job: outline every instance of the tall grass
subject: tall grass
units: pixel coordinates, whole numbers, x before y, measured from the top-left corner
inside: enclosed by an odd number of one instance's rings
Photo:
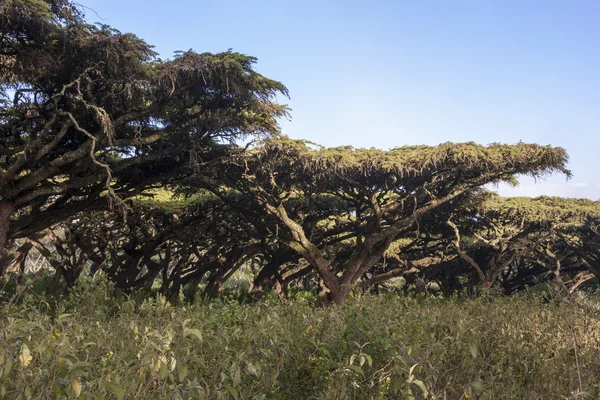
[[[551,300],[540,296],[460,298],[406,297],[388,295],[353,298],[342,308],[317,306],[315,296],[300,292],[287,301],[272,298],[249,305],[229,299],[198,299],[192,304],[173,306],[160,297],[150,300],[118,297],[106,284],[88,283],[57,304],[49,305],[33,295],[26,295],[0,308],[0,393],[3,399],[411,399],[553,399],[598,398],[600,391],[600,300],[592,296]]]

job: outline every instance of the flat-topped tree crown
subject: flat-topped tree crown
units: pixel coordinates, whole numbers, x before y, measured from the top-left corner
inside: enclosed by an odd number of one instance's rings
[[[356,149],[349,147],[325,148],[285,137],[276,137],[267,139],[254,148],[247,150],[227,148],[229,157],[224,157],[195,182],[223,196],[233,190],[239,192],[237,207],[266,215],[262,222],[272,224],[267,228],[314,266],[332,292],[335,301],[341,303],[356,280],[379,260],[393,241],[410,231],[419,230],[419,220],[428,213],[444,205],[456,206],[467,193],[489,183],[504,181],[514,182],[518,174],[538,177],[557,172],[571,175],[566,168],[568,157],[565,149],[532,144],[500,145],[483,146],[472,143],[445,143],[438,146],[405,146],[386,151],[373,149]],[[321,209],[326,206],[322,196],[329,196],[345,203],[344,212],[322,212],[319,217],[310,211],[319,199]],[[305,198],[303,203],[294,200],[299,197]],[[340,202],[330,202],[337,207]]]
[[[280,178],[281,183],[297,184],[301,186],[307,181],[325,185],[337,176],[368,185],[383,186],[387,187],[395,183],[399,187],[403,182],[407,189],[418,186],[421,179],[435,175],[435,180],[458,174],[467,179],[489,179],[488,175],[493,176],[494,180],[510,180],[517,174],[539,177],[560,171],[570,177],[570,172],[566,168],[568,157],[564,149],[555,147],[521,143],[514,145],[499,145],[482,146],[474,143],[445,143],[438,146],[410,146],[398,147],[388,151],[373,149],[355,149],[351,147],[323,148],[313,148],[308,142],[290,139],[286,137],[269,138],[255,149],[238,153],[240,160],[261,164],[256,171],[258,177],[285,170],[292,172],[286,179]]]
[[[485,192],[464,203],[449,217],[447,224],[454,230],[454,245],[459,255],[475,269],[483,285],[490,287],[504,272],[504,283],[516,276],[521,278],[532,270],[531,265],[542,267],[543,271],[552,271],[556,281],[560,283],[561,263],[573,253],[565,243],[569,231],[578,230],[591,218],[600,215],[600,203],[585,199],[571,199],[543,196],[536,198],[521,197],[503,198],[492,192]]]
[[[557,238],[566,250],[574,253],[578,259],[591,274],[588,278],[595,277],[598,282],[600,282],[600,201],[593,201],[586,199],[568,199],[554,198],[550,200],[558,207],[568,210],[567,213],[574,214],[570,221],[561,225],[557,233]]]
[[[517,219],[526,218],[531,221],[536,221],[554,223],[580,223],[584,221],[589,217],[600,216],[600,202],[588,199],[568,198],[564,198],[552,196],[542,196],[534,198],[526,197],[502,197],[494,195],[488,197],[483,201],[474,207],[474,211],[493,217],[510,219],[509,218]]]

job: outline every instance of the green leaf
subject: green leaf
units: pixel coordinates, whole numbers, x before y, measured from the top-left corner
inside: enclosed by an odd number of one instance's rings
[[[65,355],[62,357],[65,361],[69,368],[74,364],[78,362],[78,358],[76,356],[68,354],[69,355]]]
[[[471,383],[471,387],[472,387],[475,393],[480,394],[484,391],[484,387],[483,382],[479,376],[475,381]]]
[[[184,382],[183,381],[187,375],[188,371],[188,367],[184,364],[179,364],[178,369],[178,378],[180,382]]]
[[[97,400],[104,400],[104,396],[101,392],[97,391],[95,391],[94,394],[94,398]]]
[[[362,369],[358,366],[352,365],[348,365],[348,369],[359,374],[364,377],[364,373]]]
[[[233,381],[234,385],[238,386],[240,385],[242,380],[241,377],[241,372],[240,367],[238,364],[236,369],[235,367],[235,370],[233,374]]]
[[[421,390],[423,394],[423,397],[426,398],[428,394],[428,390],[426,388],[424,384],[421,380],[414,380],[413,383],[418,386]]]
[[[236,400],[238,400],[239,397],[237,392],[230,384],[226,383],[224,385],[226,389],[232,397]]]
[[[4,365],[3,376],[6,377],[7,377],[11,371],[13,364],[13,363],[9,358]]]
[[[41,354],[42,354],[46,351],[48,347],[47,343],[42,343],[36,347],[35,350],[37,352]]]
[[[169,371],[167,366],[165,363],[161,363],[160,365],[159,374],[159,378],[161,379],[165,379]]]
[[[184,332],[184,337],[188,338],[186,337],[194,336],[202,343],[203,340],[201,331],[197,329],[192,329],[194,328],[190,329],[185,329]]]
[[[61,314],[57,319],[57,321],[61,321],[65,319],[66,319],[72,315],[73,314],[66,313],[65,314]]]
[[[69,369],[69,372],[74,372],[79,370],[83,370],[87,368],[92,368],[94,365],[92,363],[86,362],[80,361],[82,362],[77,362],[71,365]]]
[[[125,390],[119,385],[113,382],[105,381],[104,381],[101,386],[105,389],[112,393],[116,396],[118,400],[123,400],[125,394]]]

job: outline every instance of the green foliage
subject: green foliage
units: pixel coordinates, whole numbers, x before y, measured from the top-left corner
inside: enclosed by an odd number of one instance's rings
[[[543,222],[566,223],[572,224],[584,222],[587,218],[600,216],[600,201],[593,201],[589,199],[578,199],[544,196],[535,198],[523,197],[511,197],[505,198],[495,195],[490,195],[476,207],[477,212],[488,213],[501,218],[519,220],[522,218],[532,221],[534,220]]]
[[[448,252],[448,232],[439,229],[439,223],[432,223],[434,230],[424,240],[419,234],[426,229],[422,222],[432,222],[431,214],[458,211],[464,201],[480,193],[485,184],[503,181],[514,182],[518,174],[538,177],[557,172],[571,175],[566,168],[567,154],[563,148],[522,143],[511,145],[494,144],[483,146],[472,143],[444,143],[437,146],[405,146],[389,150],[317,147],[305,141],[278,136],[268,138],[249,150],[232,147],[222,147],[223,156],[215,163],[181,184],[185,193],[194,193],[199,190],[209,190],[246,217],[266,237],[272,237],[299,255],[317,271],[336,304],[342,304],[357,281],[381,265],[383,256],[392,257],[400,264],[407,265],[414,260],[401,258],[406,247],[425,249],[418,258],[429,259],[426,264],[438,264],[452,257]],[[465,219],[474,220],[472,213],[465,212]]]
[[[214,54],[189,51],[176,53],[172,59],[160,60],[150,45],[132,33],[123,33],[107,25],[87,23],[79,4],[68,0],[9,0],[0,3],[0,115],[0,247],[3,251],[7,240],[30,236],[70,217],[79,211],[102,208],[107,203],[125,211],[123,199],[134,197],[147,188],[156,188],[201,168],[215,144],[254,136],[263,137],[279,132],[278,119],[287,115],[287,107],[276,103],[276,96],[288,94],[284,85],[261,75],[254,70],[256,58],[231,51]]]
[[[484,296],[474,300],[458,297],[449,298],[381,296],[366,296],[348,301],[343,309],[314,307],[310,294],[300,293],[286,302],[273,297],[252,305],[223,300],[202,300],[184,307],[172,307],[163,297],[142,301],[116,298],[109,285],[88,281],[51,312],[44,312],[30,302],[4,305],[0,318],[0,395],[7,399],[39,398],[51,393],[54,398],[105,399],[344,399],[457,398],[512,399],[583,398],[593,398],[600,393],[597,377],[600,373],[600,300],[594,296],[578,296],[549,300],[529,295],[507,298]]]
[[[490,174],[497,175],[499,170],[504,168],[508,174],[502,178],[508,178],[516,173],[521,173],[539,177],[552,172],[560,172],[571,175],[565,166],[569,156],[564,149],[550,146],[542,146],[535,144],[520,143],[515,145],[495,144],[485,147],[472,142],[464,143],[444,143],[437,146],[403,146],[388,150],[353,148],[349,146],[330,148],[320,147],[316,149],[305,141],[292,139],[285,137],[275,137],[266,140],[250,154],[250,161],[254,158],[261,160],[266,168],[273,168],[280,164],[291,166],[300,180],[311,174],[316,179],[326,179],[337,174],[344,174],[346,178],[361,182],[361,178],[368,178],[373,182],[394,174],[398,179],[423,176],[436,172],[442,174],[441,167],[452,166],[466,173]]]

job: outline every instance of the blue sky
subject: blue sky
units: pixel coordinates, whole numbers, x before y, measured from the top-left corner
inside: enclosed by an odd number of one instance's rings
[[[574,178],[555,177],[536,183],[524,178],[518,189],[498,188],[502,195],[553,195],[600,198],[600,45],[600,1],[507,0],[395,1],[231,0],[227,1],[81,0],[89,20],[106,23],[122,31],[132,31],[153,45],[163,58],[169,58],[175,50],[222,51],[230,49],[258,57],[258,71],[271,78],[282,81],[290,90],[291,121],[282,121],[283,132],[293,137],[308,139],[327,146],[344,145],[385,148],[408,144],[436,144],[448,141],[473,141],[484,144],[495,142],[512,143],[521,141],[562,146],[569,151]]]

